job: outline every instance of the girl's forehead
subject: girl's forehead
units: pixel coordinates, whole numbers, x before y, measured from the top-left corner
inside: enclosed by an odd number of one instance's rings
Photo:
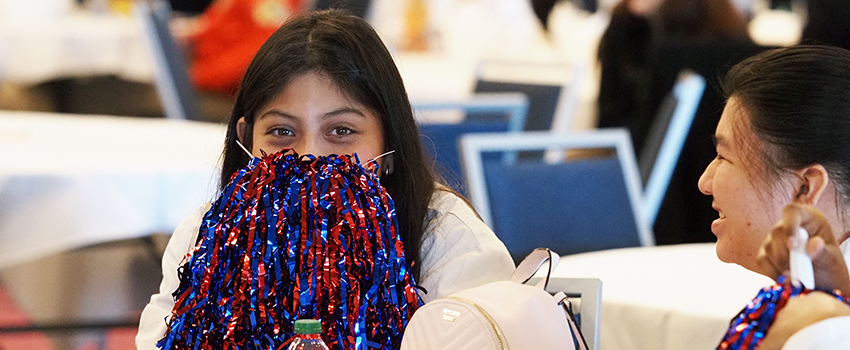
[[[727,137],[731,137],[734,142],[740,144],[763,145],[764,141],[756,134],[752,124],[751,113],[748,107],[740,99],[733,96],[728,101],[718,125],[718,133],[723,132]]]
[[[768,182],[772,182],[778,179],[769,175],[781,173],[780,169],[776,168],[775,158],[780,156],[781,148],[769,142],[758,134],[753,126],[751,113],[746,104],[733,97],[729,100],[718,125],[718,131],[715,136],[718,140],[718,150],[722,149],[736,156],[752,177]],[[720,142],[721,135],[725,138],[724,145],[721,149]]]
[[[747,128],[749,123],[744,109],[735,97],[731,97],[728,101],[723,111],[715,132],[715,138],[719,146],[731,147],[740,142],[740,138]]]

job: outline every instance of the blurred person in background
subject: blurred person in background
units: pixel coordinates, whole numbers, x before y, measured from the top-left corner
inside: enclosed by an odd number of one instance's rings
[[[191,52],[191,62],[190,75],[195,86],[201,90],[221,93],[230,96],[234,95],[238,84],[254,55],[259,49],[263,42],[289,18],[293,15],[317,9],[333,8],[347,8],[359,15],[365,14],[369,2],[360,0],[216,0],[211,2],[207,0],[170,0],[181,4],[182,8],[189,10],[203,9],[195,28],[195,32],[190,36]],[[210,4],[203,7],[205,1]]]
[[[269,36],[285,22],[291,15],[309,10],[312,2],[308,0],[218,0],[211,3],[198,18],[193,33],[189,36],[190,53],[190,74],[193,84],[202,91],[216,92],[227,95],[233,95],[240,80],[254,55]]]
[[[731,66],[748,57],[765,49],[750,40],[745,17],[730,0],[623,0],[613,9],[609,25],[601,39],[597,56],[601,71],[600,87],[597,102],[598,127],[625,127],[629,129],[634,142],[636,154],[640,155],[645,145],[660,141],[645,139],[665,97],[670,93],[681,70],[690,70],[704,77],[707,84],[653,227],[657,245],[697,242],[713,242],[715,238],[707,227],[716,216],[710,209],[710,200],[693,187],[705,167],[714,157],[710,147],[710,137],[718,122],[725,100],[717,86],[719,79]]]
[[[337,8],[351,9],[354,14],[363,17],[369,4],[369,0],[169,0],[173,10],[186,16],[178,36],[182,38],[188,49],[190,77],[202,100],[200,107],[207,111],[208,119],[219,122],[226,122],[238,84],[253,56],[268,37],[292,15],[318,9]]]
[[[733,39],[743,39],[748,37],[746,21],[729,0],[623,0],[613,9],[609,25],[601,39],[598,52],[598,59],[601,66],[601,77],[598,101],[598,124],[599,128],[614,127],[626,127],[630,130],[637,154],[641,151],[645,136],[657,107],[649,98],[654,53],[665,40],[690,40],[710,38]]]

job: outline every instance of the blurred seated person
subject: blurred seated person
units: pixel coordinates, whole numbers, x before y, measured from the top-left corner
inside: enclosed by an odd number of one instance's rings
[[[598,99],[598,124],[599,128],[614,127],[626,127],[630,130],[637,154],[640,154],[646,133],[658,106],[650,104],[648,93],[652,78],[651,71],[655,62],[653,58],[660,43],[672,40],[682,41],[703,40],[710,38],[748,40],[747,24],[743,16],[729,0],[623,0],[612,10],[610,22],[600,41],[598,56],[602,74]]]

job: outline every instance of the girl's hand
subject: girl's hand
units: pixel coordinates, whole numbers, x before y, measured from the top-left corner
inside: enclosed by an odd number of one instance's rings
[[[795,297],[789,300],[785,307],[778,312],[774,321],[758,348],[760,350],[779,350],[792,335],[805,327],[829,318],[841,316],[850,316],[850,307],[832,296],[822,292],[814,292],[800,297]]]
[[[839,290],[846,295],[850,292],[850,275],[834,234],[825,216],[817,209],[808,205],[797,203],[791,203],[784,208],[782,218],[767,236],[758,254],[757,262],[762,269],[762,273],[776,280],[781,275],[787,275],[789,268],[789,251],[793,244],[792,238],[800,226],[809,232],[809,238],[806,248],[807,253],[811,257],[814,270],[815,288],[825,290]]]

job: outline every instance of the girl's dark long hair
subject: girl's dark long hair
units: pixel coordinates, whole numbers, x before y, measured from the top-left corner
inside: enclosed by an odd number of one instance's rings
[[[237,121],[243,116],[248,125],[243,142],[250,150],[252,129],[256,113],[288,85],[295,77],[308,72],[318,72],[327,76],[348,96],[371,110],[379,117],[383,130],[385,151],[394,150],[394,173],[382,178],[381,182],[395,202],[400,235],[405,246],[405,256],[414,278],[419,278],[420,250],[430,198],[435,189],[435,174],[421,147],[418,131],[402,79],[389,52],[371,26],[362,19],[339,10],[327,10],[307,14],[290,19],[267,40],[255,56],[245,74],[235,101],[226,136],[220,185],[225,186],[230,175],[247,164],[249,158],[237,144]]]

